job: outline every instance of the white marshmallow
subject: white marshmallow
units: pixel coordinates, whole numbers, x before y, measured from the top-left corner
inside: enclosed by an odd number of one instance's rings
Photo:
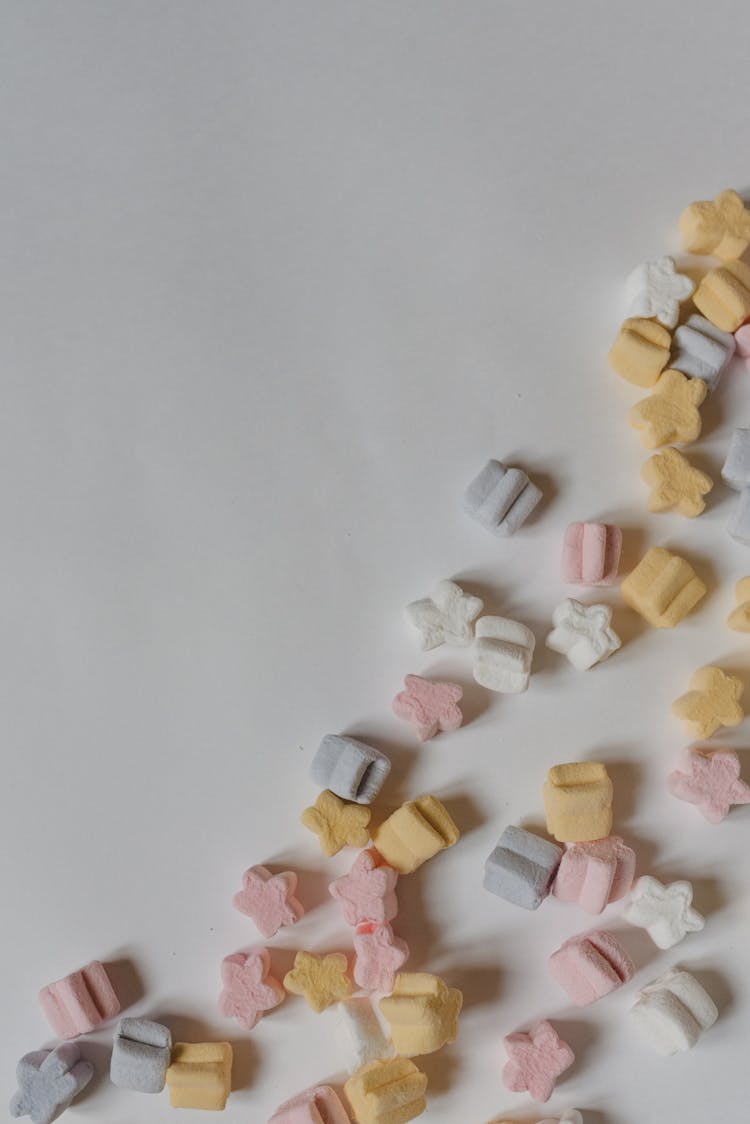
[[[570,598],[563,601],[553,612],[553,629],[546,638],[545,643],[548,648],[566,656],[573,666],[580,670],[586,670],[606,659],[621,646],[621,640],[610,626],[612,611],[610,607],[601,604],[588,606]]]
[[[336,1038],[345,1054],[347,1071],[351,1074],[370,1062],[389,1058],[395,1056],[395,1050],[390,1040],[386,1035],[369,997],[359,996],[336,1003],[337,1024],[335,1033]]]
[[[483,609],[483,600],[467,594],[454,581],[444,580],[439,583],[432,596],[411,602],[405,609],[407,617],[420,634],[420,643],[423,650],[429,650],[444,644],[455,646],[469,646],[473,640],[473,622]]]
[[[750,545],[750,486],[742,489],[739,496],[734,505],[733,511],[727,524],[728,533],[734,540],[745,545]]]
[[[484,616],[476,624],[476,643],[473,676],[479,684],[491,690],[504,693],[520,693],[527,690],[535,645],[535,636],[525,625],[507,618]]]
[[[674,350],[669,366],[690,377],[699,378],[706,382],[710,392],[715,389],[725,368],[735,353],[736,343],[733,335],[718,328],[703,316],[692,314],[684,325],[677,328],[674,334]]]
[[[678,321],[680,303],[690,297],[695,288],[694,283],[687,277],[676,272],[674,260],[667,255],[655,260],[649,261],[636,268],[627,279],[625,287],[628,317],[658,318],[667,328],[674,328]]]
[[[693,893],[691,882],[679,881],[666,885],[651,876],[643,876],[636,883],[631,900],[625,909],[625,917],[632,924],[646,930],[659,949],[668,949],[680,942],[688,933],[703,930],[705,923],[703,916],[691,906]]]
[[[731,488],[740,491],[750,486],[750,428],[740,428],[735,429],[732,435],[727,455],[721,471],[722,479]]]
[[[658,1053],[667,1056],[690,1049],[695,1045],[702,1033],[713,1025],[718,1017],[718,1011],[711,997],[691,974],[681,969],[672,969],[640,991],[638,1000],[631,1009],[631,1013],[643,1037]]]

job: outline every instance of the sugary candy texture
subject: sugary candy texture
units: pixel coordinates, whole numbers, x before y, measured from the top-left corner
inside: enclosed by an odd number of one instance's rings
[[[167,1069],[170,1063],[172,1042],[170,1030],[164,1025],[145,1018],[122,1018],[115,1031],[110,1067],[110,1080],[120,1088],[151,1094],[160,1093],[164,1088]]]
[[[554,896],[563,901],[575,902],[588,912],[595,915],[601,913],[608,904],[624,897],[631,887],[635,871],[636,859],[635,853],[619,836],[610,836],[603,839],[567,845],[561,860],[552,889]]]
[[[173,1051],[172,1060],[166,1074],[171,1106],[177,1108],[189,1108],[215,1111],[224,1109],[231,1090],[232,1060],[232,1046],[226,1042],[205,1043],[175,1043]]]
[[[530,480],[526,473],[520,469],[508,467],[496,460],[489,460],[483,469],[467,488],[463,498],[463,509],[488,530],[497,535],[506,536],[514,534],[529,517],[542,498],[542,492]]]
[[[487,689],[503,693],[523,693],[528,687],[535,645],[535,636],[525,625],[507,618],[486,615],[477,622],[476,629],[475,659],[473,670],[474,680]]]
[[[674,328],[678,321],[680,304],[691,296],[695,287],[691,279],[676,272],[674,259],[666,255],[656,260],[649,261],[638,267],[627,278],[625,287],[626,293],[627,312],[630,317],[656,318],[668,328]]]
[[[745,577],[738,582],[735,587],[736,607],[729,616],[727,622],[730,629],[740,632],[750,632],[750,577]]]
[[[330,790],[340,798],[362,804],[370,804],[379,794],[390,771],[391,763],[385,754],[355,738],[339,735],[329,734],[323,738],[311,764],[311,777],[320,788]]]
[[[569,524],[565,532],[561,564],[562,578],[565,583],[589,586],[613,585],[616,581],[622,545],[622,531],[618,526],[595,522],[576,522]]]
[[[301,823],[318,836],[321,849],[328,857],[335,855],[345,846],[366,847],[369,839],[368,826],[372,815],[369,807],[352,803],[347,803],[329,790],[325,790],[318,797],[314,805],[305,809],[301,817]]]
[[[718,1009],[706,991],[691,974],[683,970],[673,968],[641,990],[638,1000],[631,1009],[631,1014],[642,1036],[658,1053],[667,1056],[690,1049],[696,1044],[702,1033],[713,1025],[718,1017]]]
[[[344,953],[335,953],[320,955],[304,951],[298,951],[295,957],[293,968],[285,975],[283,983],[287,991],[305,998],[310,1007],[318,1014],[337,1001],[348,998],[354,990],[352,983],[348,976],[348,959]]]
[[[245,871],[242,878],[243,889],[233,896],[233,904],[236,909],[251,918],[264,938],[269,938],[275,935],[281,927],[293,925],[304,915],[304,908],[295,896],[297,877],[295,873],[289,871],[274,875],[264,866],[256,865]]]
[[[503,1080],[507,1088],[514,1092],[528,1091],[535,1100],[546,1103],[551,1096],[558,1077],[572,1065],[575,1059],[574,1051],[558,1034],[550,1022],[543,1020],[535,1025],[529,1032],[516,1032],[505,1037],[504,1043],[509,1059],[503,1070]]]
[[[466,594],[456,582],[445,580],[439,583],[432,596],[411,602],[405,609],[407,617],[419,634],[422,650],[429,650],[444,644],[452,646],[465,647],[472,644],[474,637],[473,622],[483,610],[483,602],[480,598]]]
[[[560,842],[578,842],[602,839],[610,834],[612,823],[613,786],[604,764],[593,762],[580,762],[559,765],[551,768],[543,788],[543,795],[549,833]]]
[[[282,1104],[269,1120],[267,1124],[351,1124],[348,1114],[338,1095],[331,1086],[317,1086],[307,1090]]]
[[[344,1091],[351,1108],[353,1118],[356,1124],[407,1124],[426,1110],[426,1099],[427,1077],[405,1056],[384,1060],[376,1060],[362,1067],[345,1083]]]
[[[224,958],[221,968],[223,987],[219,1000],[219,1012],[227,1018],[234,1018],[247,1030],[253,1029],[265,1013],[279,1005],[285,999],[285,991],[281,984],[270,975],[270,955],[267,949],[261,948],[247,953],[236,953]]]
[[[463,690],[458,684],[425,679],[415,675],[407,675],[405,679],[405,690],[400,692],[395,696],[392,706],[395,714],[413,725],[420,740],[425,741],[430,739],[440,732],[456,731],[462,724],[463,718],[459,703],[463,695]]]
[[[729,487],[739,491],[750,486],[750,428],[738,427],[733,432],[724,464],[721,471],[722,479]]]
[[[694,304],[707,319],[723,331],[733,333],[750,317],[750,267],[745,262],[737,260],[728,260],[718,267],[708,272],[702,279],[694,295]]]
[[[98,961],[93,961],[81,969],[43,988],[39,994],[40,1003],[50,1025],[57,1036],[63,1039],[69,1039],[89,1032],[120,1013],[120,1004],[103,964]]]
[[[429,859],[444,849],[453,846],[459,839],[460,833],[443,803],[435,796],[427,795],[406,803],[394,812],[373,832],[373,842],[376,849],[390,866],[400,874],[411,873]]]
[[[569,598],[556,607],[553,613],[553,630],[547,635],[545,643],[548,648],[566,656],[570,663],[578,670],[587,670],[606,659],[621,646],[620,638],[611,627],[612,608],[602,604],[588,606]]]
[[[670,359],[671,339],[669,330],[652,319],[632,318],[625,320],[609,353],[609,364],[622,377],[633,384],[645,388],[654,386]]]
[[[332,897],[340,902],[347,924],[353,927],[370,922],[383,924],[396,917],[398,910],[396,888],[399,873],[383,862],[382,856],[373,848],[368,848],[358,855],[349,873],[336,879],[329,884],[329,891]]]
[[[655,628],[673,628],[697,605],[707,592],[706,586],[697,576],[692,566],[684,559],[663,548],[654,547],[649,550],[637,566],[621,584],[621,593],[624,601]]]
[[[371,924],[360,925],[353,938],[355,957],[353,976],[356,984],[365,991],[389,994],[393,991],[396,974],[409,957],[409,948],[405,941],[395,936],[389,924]]]
[[[744,720],[744,712],[739,702],[744,689],[743,681],[716,667],[707,666],[696,671],[690,679],[690,689],[673,703],[672,710],[677,717],[682,719],[687,733],[694,740],[708,739],[722,727],[735,727]]]
[[[548,895],[562,856],[562,849],[555,844],[514,825],[509,825],[503,832],[496,846],[485,862],[484,873],[484,888],[502,899],[526,909],[535,910]]]
[[[702,201],[690,204],[683,212],[678,221],[685,251],[697,254],[711,254],[723,259],[740,258],[750,243],[750,213],[746,210],[742,198],[733,190],[729,189],[722,192],[713,201]]]
[[[32,1124],[51,1124],[63,1113],[90,1082],[95,1069],[90,1062],[81,1060],[80,1048],[74,1043],[66,1042],[51,1050],[44,1049],[27,1054],[19,1060],[16,1070],[17,1090],[10,1103],[11,1118],[30,1117]]]
[[[700,435],[702,426],[699,408],[707,395],[707,384],[703,379],[689,378],[677,370],[668,369],[662,375],[649,396],[636,403],[629,412],[630,425],[640,432],[642,444],[647,448],[654,449],[674,442],[684,444],[696,441]]]
[[[735,337],[730,333],[722,331],[705,318],[697,314],[692,314],[685,324],[676,329],[674,337],[674,350],[671,362],[671,367],[692,378],[700,378],[706,382],[710,392],[716,389],[722,374],[734,355],[736,344]]]
[[[651,456],[644,464],[641,471],[641,478],[652,488],[648,501],[648,511],[661,512],[674,509],[688,518],[694,518],[704,511],[706,504],[704,497],[713,489],[713,482],[707,474],[694,467],[687,458],[677,449],[671,447]]]
[[[646,930],[653,941],[661,949],[669,949],[684,939],[687,933],[704,929],[705,920],[701,914],[692,907],[693,889],[690,881],[678,881],[665,885],[652,876],[643,876],[637,882],[631,899],[625,911],[625,917],[632,924]]]
[[[587,934],[573,937],[566,941],[549,959],[550,972],[576,1006],[587,1006],[618,988],[631,979],[635,969],[631,959],[613,935],[607,931],[599,930]]]
[[[448,987],[440,977],[427,973],[402,973],[397,976],[392,994],[380,1001],[380,1009],[390,1026],[393,1044],[397,1054],[408,1057],[428,1054],[457,1039],[459,1018],[463,1000],[462,993],[457,989]]]
[[[370,1062],[392,1057],[395,1052],[392,1044],[384,1032],[369,996],[356,996],[336,1004],[337,1021],[336,1036],[346,1055],[347,1060],[346,1065],[347,1071],[351,1074]]]
[[[740,777],[740,760],[737,752],[727,749],[706,752],[693,747],[684,751],[679,768],[669,775],[667,782],[668,790],[677,798],[695,805],[709,823],[718,823],[724,820],[733,806],[750,803],[750,787]]]

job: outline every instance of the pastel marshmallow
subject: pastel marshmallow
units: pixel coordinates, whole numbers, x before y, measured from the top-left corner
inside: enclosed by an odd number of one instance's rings
[[[674,350],[671,361],[671,367],[692,378],[699,378],[706,382],[710,393],[715,390],[724,371],[734,355],[736,343],[733,335],[718,328],[703,316],[692,314],[686,323],[676,329],[674,336]]]
[[[635,269],[626,280],[625,293],[628,316],[633,317],[656,318],[668,328],[674,328],[678,321],[680,304],[691,296],[695,287],[693,282],[687,276],[677,273],[674,259],[668,256],[664,256],[658,259],[647,262]]]
[[[384,862],[381,855],[373,848],[368,848],[358,855],[349,873],[339,877],[329,884],[329,891],[332,897],[340,902],[346,922],[353,927],[370,922],[383,924],[396,917],[398,910],[396,887],[398,880],[398,873]]]
[[[232,1061],[233,1057],[231,1044],[224,1042],[205,1043],[175,1043],[171,1063],[167,1069],[166,1078],[171,1106],[175,1108],[187,1108],[218,1111],[224,1109],[231,1091]]]
[[[553,895],[561,901],[578,903],[587,913],[599,915],[609,903],[622,899],[629,891],[633,881],[636,863],[635,852],[617,835],[597,840],[567,845],[560,862],[552,889]]]
[[[644,464],[640,476],[651,489],[648,501],[648,511],[661,512],[675,509],[681,514],[689,518],[697,517],[705,510],[706,502],[704,498],[713,488],[713,482],[707,474],[694,467],[685,455],[671,446],[651,456]]]
[[[582,842],[601,839],[609,835],[612,824],[612,810],[613,786],[604,764],[596,762],[579,762],[559,765],[551,768],[543,788],[543,796],[549,833],[560,842]]]
[[[549,958],[550,973],[576,1006],[586,1006],[617,989],[632,978],[635,969],[631,960],[621,945],[611,933],[601,930],[570,938]]]
[[[313,1011],[320,1013],[335,1002],[350,997],[354,990],[352,983],[348,975],[348,959],[344,953],[333,953],[322,955],[300,950],[296,954],[292,969],[285,974],[283,985],[288,992],[304,997]]]
[[[734,505],[733,511],[727,524],[727,530],[731,538],[744,545],[750,545],[750,486],[741,491],[737,500]]]
[[[558,1078],[573,1064],[575,1057],[573,1050],[560,1036],[549,1021],[543,1020],[535,1025],[529,1032],[514,1032],[503,1039],[508,1058],[502,1074],[505,1087],[514,1092],[528,1092],[536,1100],[544,1103],[550,1099]]]
[[[750,266],[740,260],[728,260],[718,267],[708,272],[702,279],[693,297],[694,304],[707,319],[723,331],[733,333],[750,317]]]
[[[243,889],[233,896],[233,907],[251,918],[264,938],[272,938],[282,927],[294,925],[304,914],[304,908],[295,895],[297,884],[297,877],[294,872],[288,871],[274,875],[265,866],[257,865],[245,871],[242,877]]]
[[[480,598],[466,594],[456,582],[445,580],[439,583],[432,596],[412,602],[406,608],[406,617],[418,633],[422,650],[431,650],[443,644],[464,647],[471,645],[474,638],[473,622],[483,609],[483,602]]]
[[[665,885],[652,876],[643,876],[637,882],[624,916],[630,923],[647,931],[656,946],[664,950],[668,949],[681,942],[688,933],[703,930],[706,919],[692,906],[693,892],[692,884],[687,881],[678,881]]]
[[[441,851],[454,845],[460,837],[460,833],[444,804],[434,795],[425,795],[403,805],[389,816],[373,833],[373,844],[388,865],[401,874],[411,873]]]
[[[691,678],[689,691],[678,698],[672,705],[673,713],[682,720],[688,735],[695,740],[708,739],[723,727],[736,727],[744,720],[744,711],[739,701],[745,689],[742,680],[725,672],[720,668],[708,666],[696,671]]]
[[[612,610],[609,606],[601,604],[588,606],[569,598],[556,607],[553,613],[553,629],[546,637],[545,644],[550,649],[564,655],[577,670],[587,670],[605,660],[621,646],[620,638],[611,627]]]
[[[345,846],[366,847],[369,837],[370,808],[359,804],[346,802],[329,790],[324,790],[317,798],[314,805],[305,809],[301,817],[301,823],[317,836],[322,853],[330,857],[336,854]]]
[[[426,1098],[427,1078],[409,1058],[397,1057],[390,1059],[373,1061],[360,1069],[345,1083],[344,1090],[355,1124],[406,1124],[426,1111]]]
[[[736,191],[730,189],[722,192],[714,200],[692,203],[683,212],[679,220],[679,227],[685,250],[690,253],[701,254],[712,254],[720,258],[740,258],[750,243],[750,214],[745,207],[742,199]]]
[[[370,1062],[394,1057],[395,1050],[389,1038],[385,1033],[369,996],[356,996],[338,1003],[335,1008],[337,1016],[336,1037],[345,1054],[347,1072],[351,1074]]]
[[[673,443],[686,444],[696,441],[701,434],[702,424],[699,408],[706,396],[708,388],[704,379],[689,378],[677,370],[668,369],[661,376],[649,396],[641,400],[632,407],[628,415],[631,426],[639,431],[642,444],[650,450]]]
[[[79,1047],[75,1043],[66,1042],[50,1050],[44,1049],[26,1054],[19,1061],[16,1068],[17,1091],[10,1102],[10,1114],[12,1118],[29,1117],[33,1124],[51,1124],[67,1109],[90,1082],[94,1073],[94,1067],[90,1062],[82,1060]]]
[[[224,958],[221,969],[223,987],[219,999],[219,1011],[225,1018],[234,1018],[247,1030],[253,1029],[265,1013],[277,1007],[285,998],[285,991],[281,984],[270,975],[270,955],[267,949],[261,948],[247,953],[236,953]]]
[[[353,976],[356,984],[363,990],[385,994],[389,994],[393,991],[396,975],[409,957],[409,949],[407,943],[394,935],[392,927],[387,924],[368,923],[359,927],[353,938],[355,953]]]
[[[385,754],[357,739],[341,735],[329,734],[323,738],[311,764],[311,777],[320,788],[330,790],[340,798],[362,804],[371,804],[379,794],[390,771],[391,763]]]
[[[464,511],[492,533],[502,536],[512,535],[524,524],[542,498],[542,492],[531,481],[525,472],[517,468],[508,467],[496,460],[489,460],[477,477],[473,480],[464,493],[463,502]]]
[[[476,626],[476,638],[473,677],[483,687],[501,693],[523,693],[528,687],[535,646],[535,636],[525,625],[507,618],[486,616],[479,619]]]
[[[315,1086],[290,1099],[280,1106],[269,1120],[267,1124],[351,1124],[349,1116],[337,1093],[331,1086]]]
[[[678,767],[667,779],[667,789],[678,799],[695,805],[709,823],[718,823],[724,820],[733,806],[750,803],[750,787],[740,778],[740,761],[737,753],[728,749],[706,751],[689,747],[683,754]]]
[[[718,1018],[718,1009],[706,991],[691,974],[684,970],[673,968],[641,990],[638,1000],[631,1009],[631,1015],[643,1039],[662,1056],[670,1056],[694,1047],[704,1031],[710,1029]]]
[[[736,584],[735,591],[736,606],[729,616],[727,622],[729,629],[743,633],[750,632],[750,577],[745,577]]]
[[[380,1009],[390,1026],[391,1036],[396,1053],[402,1056],[411,1057],[432,1053],[457,1039],[459,1018],[463,1000],[462,994],[458,989],[448,987],[440,977],[429,973],[401,973],[396,978],[392,994],[380,1000]]]
[[[484,871],[484,889],[513,904],[529,910],[536,910],[549,893],[562,856],[562,849],[555,844],[521,828],[510,825],[503,832],[496,846],[485,862]]]
[[[671,336],[667,328],[652,319],[640,318],[632,318],[625,320],[609,353],[609,363],[618,374],[632,384],[645,388],[653,386],[670,360]]]
[[[148,1094],[160,1093],[165,1086],[166,1072],[171,1060],[172,1040],[170,1030],[160,1023],[144,1018],[122,1018],[115,1031],[110,1067],[110,1077],[113,1084],[121,1088]]]
[[[734,490],[740,491],[750,486],[750,428],[737,427],[733,432],[728,451],[721,472],[724,483]]]
[[[464,692],[459,685],[451,682],[430,680],[414,675],[407,675],[405,679],[405,689],[397,694],[393,700],[392,709],[397,716],[411,723],[421,741],[429,740],[440,732],[453,732],[461,726],[463,719],[460,703]]]
[[[654,547],[650,549],[636,567],[621,584],[621,594],[625,602],[639,613],[648,623],[657,628],[673,628],[697,605],[707,592],[706,586],[697,576],[692,566],[684,559],[663,548]]]
[[[55,1034],[62,1039],[69,1039],[89,1032],[120,1013],[120,1003],[102,962],[93,961],[83,968],[47,986],[40,991],[39,998],[44,1013]]]
[[[593,522],[576,522],[568,525],[564,538],[561,567],[563,582],[589,586],[612,585],[616,582],[622,545],[622,533],[620,528],[609,524]]]

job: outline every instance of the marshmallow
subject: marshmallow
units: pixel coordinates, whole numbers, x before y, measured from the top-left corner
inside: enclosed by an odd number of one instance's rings
[[[297,887],[297,875],[289,871],[274,875],[262,865],[256,865],[245,871],[242,877],[243,889],[233,896],[234,908],[250,917],[264,938],[269,938],[275,935],[281,927],[293,925],[304,915],[304,908],[294,895]]]
[[[735,504],[730,518],[727,524],[727,531],[734,540],[745,545],[750,545],[750,488],[744,488],[740,493],[739,497]]]
[[[205,1043],[175,1043],[171,1063],[167,1070],[166,1077],[171,1106],[177,1108],[189,1108],[207,1110],[223,1110],[231,1091],[232,1059],[232,1046],[226,1042]]]
[[[466,594],[457,583],[445,579],[439,583],[432,596],[411,602],[406,608],[407,618],[418,632],[422,649],[429,650],[444,644],[461,647],[470,646],[474,639],[473,622],[483,609],[483,602],[480,598]]]
[[[611,585],[616,582],[622,545],[622,531],[617,526],[594,522],[588,523],[577,522],[569,524],[565,532],[561,564],[562,578],[565,583],[590,586]]]
[[[345,1053],[347,1073],[351,1074],[370,1062],[392,1057],[395,1052],[392,1044],[385,1034],[369,997],[365,996],[357,996],[340,1002],[336,1006],[337,1019],[336,1038]]]
[[[750,632],[750,577],[745,577],[736,584],[735,590],[736,606],[727,619],[727,623],[730,629],[740,632]]]
[[[309,1005],[316,1013],[320,1013],[336,1001],[347,998],[351,995],[354,989],[351,981],[348,976],[348,958],[342,953],[335,953],[320,955],[304,951],[298,951],[295,957],[293,968],[285,975],[283,983],[288,992],[304,997]]]
[[[631,1014],[643,1037],[658,1053],[667,1056],[690,1049],[696,1044],[702,1033],[713,1025],[718,1017],[717,1007],[706,991],[690,973],[679,969],[671,969],[640,991],[638,1000],[631,1009]]]
[[[562,849],[555,844],[520,828],[512,825],[505,828],[496,846],[485,862],[484,871],[484,888],[502,899],[526,909],[535,910],[548,895],[562,856]]]
[[[738,193],[730,189],[722,192],[713,201],[703,201],[691,204],[684,210],[678,221],[685,251],[697,254],[711,254],[723,259],[740,258],[750,243],[750,215]]]
[[[609,364],[619,375],[635,385],[645,388],[653,386],[670,359],[671,337],[667,328],[651,319],[633,318],[625,320],[609,353]]]
[[[549,957],[549,972],[576,1006],[586,1006],[617,989],[630,980],[635,970],[631,959],[611,933],[601,930],[570,938]]]
[[[407,675],[405,679],[405,690],[398,693],[393,701],[392,708],[397,716],[411,723],[415,728],[418,738],[422,741],[429,740],[438,733],[455,731],[462,725],[463,717],[459,704],[463,694],[462,688],[454,683],[429,680],[415,675]]]
[[[563,854],[551,891],[560,901],[575,902],[590,914],[600,914],[608,904],[624,897],[632,885],[636,861],[635,852],[617,835],[602,839],[568,845]]]
[[[731,333],[723,332],[704,317],[693,313],[685,324],[677,328],[674,337],[675,350],[671,362],[671,367],[692,378],[700,378],[706,382],[710,392],[716,389],[722,374],[734,355],[736,344],[735,338]]]
[[[440,851],[454,845],[460,837],[460,833],[443,803],[435,796],[427,795],[406,803],[394,812],[373,833],[374,846],[388,864],[400,874],[411,873]]]
[[[671,447],[651,456],[644,464],[641,471],[641,478],[652,488],[648,501],[648,511],[661,512],[675,508],[681,514],[690,518],[696,517],[704,511],[706,503],[703,497],[713,489],[713,482],[708,475],[694,467],[680,451]]]
[[[678,321],[680,303],[690,297],[695,287],[693,282],[687,277],[676,272],[674,259],[668,256],[664,256],[656,260],[649,261],[638,267],[626,279],[625,290],[628,316],[633,317],[656,318],[668,328],[674,328]]]
[[[673,442],[682,444],[693,443],[700,435],[702,426],[699,408],[707,395],[707,383],[701,379],[689,378],[675,369],[668,369],[662,375],[649,396],[641,400],[632,407],[628,415],[631,426],[640,432],[642,444],[647,448],[654,449]]]
[[[558,1077],[574,1063],[575,1055],[570,1046],[560,1038],[551,1023],[544,1019],[535,1025],[530,1032],[516,1032],[504,1038],[504,1043],[509,1059],[503,1070],[503,1081],[507,1088],[514,1092],[528,1091],[535,1100],[542,1102],[548,1101],[554,1089]]]
[[[329,1086],[317,1086],[306,1090],[282,1104],[269,1120],[268,1124],[351,1124],[347,1111],[334,1089]]]
[[[236,953],[223,959],[221,969],[223,988],[218,1003],[220,1013],[228,1018],[234,1018],[247,1030],[253,1029],[265,1013],[279,1005],[285,998],[284,989],[278,981],[270,976],[270,954],[264,947],[246,954]]]
[[[682,719],[687,733],[694,740],[708,739],[722,727],[735,727],[744,720],[744,712],[739,701],[744,689],[742,681],[716,667],[707,666],[696,671],[690,679],[690,689],[673,703],[672,710],[677,717]]]
[[[81,1060],[80,1049],[75,1043],[67,1042],[51,1050],[44,1049],[26,1054],[19,1061],[16,1068],[17,1091],[10,1102],[10,1115],[14,1118],[29,1116],[33,1124],[51,1124],[63,1113],[90,1082],[95,1069],[90,1062]]]
[[[118,1014],[120,1010],[120,1004],[104,967],[99,961],[93,961],[80,970],[46,986],[39,993],[40,1004],[49,1023],[56,1035],[63,1039],[68,1039],[87,1033]]]
[[[363,804],[370,804],[378,795],[390,771],[391,763],[383,753],[352,737],[329,734],[323,738],[311,764],[311,778],[323,789],[328,789],[341,798]]]
[[[655,628],[673,628],[694,608],[707,592],[706,586],[697,576],[691,565],[684,559],[663,548],[651,548],[621,586],[622,599]]]
[[[393,991],[396,974],[409,957],[409,948],[405,941],[395,936],[390,925],[369,923],[359,927],[353,938],[355,953],[353,976],[358,986],[364,990],[388,995]]]
[[[372,1062],[359,1069],[346,1083],[344,1089],[356,1124],[407,1124],[426,1110],[426,1098],[427,1078],[410,1059],[402,1057]]]
[[[514,534],[527,519],[542,498],[542,492],[530,480],[526,473],[517,468],[509,468],[497,460],[489,460],[477,477],[473,480],[464,493],[463,502],[464,510],[488,530],[497,535],[506,536]]]
[[[573,599],[565,599],[553,612],[553,630],[547,635],[545,643],[548,648],[566,656],[570,663],[579,670],[587,670],[606,659],[621,646],[620,638],[610,626],[612,614],[611,607],[602,604],[587,606]]]
[[[336,879],[329,884],[329,891],[332,897],[340,902],[347,924],[353,927],[370,922],[383,924],[391,920],[398,914],[398,904],[395,890],[398,879],[398,873],[383,862],[382,858],[376,850],[371,848],[363,851],[358,855],[349,873]]]
[[[486,616],[477,621],[475,655],[473,674],[475,681],[490,690],[505,693],[520,693],[525,691],[528,685],[535,646],[535,636],[525,625],[507,618]]]
[[[145,1018],[122,1018],[115,1031],[110,1066],[110,1076],[112,1083],[118,1087],[144,1093],[153,1094],[161,1092],[165,1086],[166,1072],[171,1060],[172,1041],[170,1030],[161,1024]]]
[[[750,322],[742,325],[736,330],[734,334],[736,349],[736,355],[743,360],[746,366],[750,366]]]
[[[302,824],[319,837],[319,842],[322,852],[330,857],[338,853],[344,846],[365,847],[369,839],[368,826],[372,815],[369,807],[345,802],[329,790],[325,790],[318,797],[314,805],[305,809],[301,817]]]
[[[392,1042],[398,1055],[411,1057],[432,1053],[457,1039],[459,1018],[463,1000],[462,993],[457,989],[448,987],[440,977],[427,973],[401,973],[396,978],[392,994],[380,1000],[380,1010],[390,1025]]]
[[[582,842],[601,839],[609,835],[612,824],[613,785],[604,764],[594,762],[580,762],[559,765],[551,768],[543,788],[543,796],[549,833],[560,842]]]
[[[750,486],[750,428],[740,428],[733,431],[727,455],[721,471],[722,478],[727,485],[735,490],[742,491]]]
[[[750,788],[740,777],[740,761],[736,752],[726,749],[708,752],[690,748],[684,752],[679,768],[670,774],[667,780],[667,788],[676,798],[695,805],[707,821],[717,823],[724,820],[733,806],[750,803]]]
[[[665,885],[652,876],[643,876],[637,882],[631,899],[625,911],[625,917],[632,924],[646,930],[653,941],[661,949],[666,950],[677,944],[690,932],[697,932],[704,928],[705,920],[701,914],[692,907],[693,889],[690,881],[678,881]]]
[[[723,331],[733,333],[750,317],[750,266],[740,260],[728,260],[718,267],[708,272],[702,279],[694,295],[694,304],[706,318]]]

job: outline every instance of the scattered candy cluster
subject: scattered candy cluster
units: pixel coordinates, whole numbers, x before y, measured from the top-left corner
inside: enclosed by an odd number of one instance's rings
[[[322,791],[301,818],[328,857],[349,846],[360,849],[348,873],[332,881],[329,888],[352,932],[353,955],[299,950],[282,983],[272,977],[271,952],[262,946],[224,958],[218,1011],[250,1031],[289,994],[303,997],[316,1013],[335,1005],[350,1075],[342,1097],[328,1084],[308,1089],[282,1104],[268,1124],[406,1124],[426,1109],[427,1077],[412,1060],[457,1040],[462,993],[429,971],[403,972],[410,949],[394,932],[398,880],[459,841],[460,833],[448,809],[435,795],[420,795],[371,828],[371,809],[391,771],[387,755],[352,736],[324,736],[311,764],[311,777]],[[696,440],[701,430],[700,406],[735,352],[750,362],[750,267],[738,260],[750,243],[750,215],[735,192],[725,191],[713,202],[692,204],[679,219],[686,250],[723,259],[695,286],[667,256],[638,268],[627,281],[629,312],[609,355],[618,374],[652,393],[632,408],[630,419],[648,449]],[[512,825],[506,827],[484,866],[484,889],[510,904],[534,911],[550,896],[597,916],[609,903],[623,901],[626,921],[645,930],[659,949],[669,949],[704,926],[687,880],[665,885],[648,874],[635,880],[636,854],[613,830],[613,785],[604,764],[586,760],[551,767],[542,791],[549,839]],[[51,1124],[86,1087],[94,1071],[73,1040],[119,1015],[120,1003],[104,965],[96,961],[41,990],[40,1004],[61,1045],[22,1057],[10,1114]],[[168,1092],[176,1108],[223,1109],[231,1090],[232,1050],[228,1042],[172,1043],[169,1028],[145,1018],[122,1018],[114,1032],[110,1076],[116,1087],[146,1093]],[[520,694],[530,685],[536,637],[522,622],[483,614],[484,603],[452,581],[442,581],[432,595],[410,603],[405,612],[424,651],[444,644],[473,649],[473,677],[489,691]],[[643,988],[632,1008],[633,1022],[655,1050],[667,1055],[691,1048],[718,1017],[717,1007],[696,978],[674,967]],[[549,974],[575,1006],[587,1006],[629,983],[637,967],[613,932],[597,929],[568,938],[549,958]],[[708,592],[688,562],[664,548],[653,548],[621,583],[622,600],[655,628],[674,628]],[[732,750],[690,746],[669,778],[668,790],[716,824],[737,804],[750,803],[750,787],[740,779],[739,757]],[[507,1088],[545,1103],[576,1058],[547,1019],[504,1037],[507,1059],[502,1076]],[[464,493],[463,509],[491,533],[509,537],[523,525],[543,496],[523,470],[490,460]],[[556,607],[546,644],[580,670],[589,670],[621,648],[609,606],[565,599]],[[703,741],[743,720],[741,681],[717,667],[698,669],[673,709],[691,739]],[[267,941],[303,917],[295,873],[255,865],[246,870],[233,902]],[[566,528],[560,572],[566,584],[595,588],[616,584],[623,539],[618,526],[582,521]],[[423,742],[462,725],[461,685],[409,674],[391,706]],[[648,510],[700,515],[713,482],[672,446],[648,458],[642,476],[651,488]],[[732,536],[750,543],[750,429],[737,429],[733,437],[722,477],[741,494],[729,528]],[[750,632],[750,576],[739,581],[729,627]],[[697,311],[677,328],[681,303],[692,296]],[[579,1111],[570,1109],[557,1124],[583,1124]]]

